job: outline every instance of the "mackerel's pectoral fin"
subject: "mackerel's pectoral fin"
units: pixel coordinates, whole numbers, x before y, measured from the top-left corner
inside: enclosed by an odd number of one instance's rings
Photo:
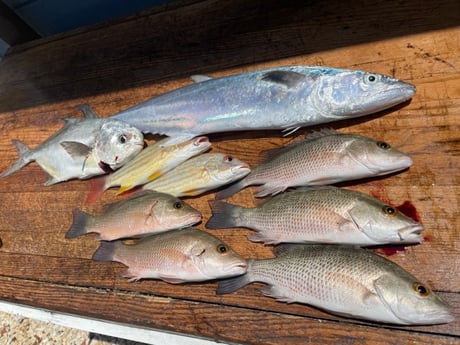
[[[306,75],[292,71],[274,70],[275,71],[270,71],[263,74],[261,79],[265,81],[274,83],[282,85],[288,88],[295,88],[306,79]]]
[[[91,148],[83,143],[71,141],[65,141],[60,144],[73,159],[81,158],[85,158],[88,157],[91,152]]]
[[[211,77],[206,75],[192,75],[190,78],[195,82],[201,82],[206,81],[214,78]]]
[[[76,105],[76,108],[81,111],[86,119],[95,119],[99,118],[99,117],[95,111],[87,104],[80,104]]]

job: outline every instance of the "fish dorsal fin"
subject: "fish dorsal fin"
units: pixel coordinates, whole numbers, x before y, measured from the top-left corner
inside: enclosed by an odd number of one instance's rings
[[[265,81],[283,85],[288,88],[294,88],[298,86],[301,82],[305,81],[306,77],[305,75],[297,72],[292,71],[280,70],[274,70],[266,72],[262,75],[261,79]]]
[[[212,77],[205,75],[192,75],[190,78],[195,82],[201,82],[213,79]]]
[[[95,111],[87,104],[80,104],[76,105],[76,108],[81,111],[86,119],[95,119],[99,118],[99,117]]]
[[[290,143],[285,146],[278,148],[266,150],[262,151],[261,155],[262,157],[262,162],[265,162],[270,161],[291,150],[295,147],[302,144],[308,140],[302,139],[304,140],[300,140],[294,141]]]
[[[65,142],[61,142],[61,145],[71,157],[75,159],[80,158],[87,158],[91,152],[92,151],[91,147],[88,146],[82,143],[73,141],[63,141]]]

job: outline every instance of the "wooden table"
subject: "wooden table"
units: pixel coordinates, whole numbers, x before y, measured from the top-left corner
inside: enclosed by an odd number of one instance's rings
[[[385,1],[363,2],[351,9],[344,1],[207,1],[175,2],[135,16],[14,47],[0,65],[0,172],[18,158],[10,140],[18,138],[33,148],[61,127],[61,118],[82,116],[74,107],[80,103],[89,103],[101,116],[108,116],[148,98],[190,83],[188,76],[196,74],[219,76],[273,66],[298,64],[331,66],[365,70],[388,74],[415,84],[418,92],[411,102],[377,115],[331,125],[341,132],[357,133],[384,140],[412,155],[414,163],[410,170],[389,177],[352,183],[350,187],[386,198],[398,205],[408,201],[414,205],[425,227],[426,242],[389,257],[429,285],[452,305],[458,319],[450,324],[433,326],[399,327],[362,322],[333,316],[304,305],[279,303],[259,293],[260,284],[253,284],[231,295],[215,296],[215,282],[177,286],[152,280],[130,283],[120,276],[125,267],[119,263],[92,263],[91,257],[98,244],[92,235],[68,241],[63,237],[72,221],[71,211],[78,207],[95,214],[106,203],[117,199],[111,190],[95,205],[83,206],[91,183],[77,180],[44,188],[45,175],[35,163],[0,181],[1,202],[0,219],[0,299],[69,313],[234,342],[257,344],[292,344],[303,343],[330,344],[460,344],[460,226],[459,217],[460,173],[460,3],[455,0],[395,2]],[[254,166],[259,162],[261,150],[278,147],[292,141],[293,137],[284,138],[276,131],[210,135],[214,151],[230,153]],[[270,257],[271,247],[246,240],[248,229],[213,231],[245,257]],[[209,202],[214,194],[187,200],[202,211],[205,222],[210,216]],[[254,205],[253,191],[249,188],[229,199],[235,204]],[[306,134],[310,129],[302,129],[295,136]]]

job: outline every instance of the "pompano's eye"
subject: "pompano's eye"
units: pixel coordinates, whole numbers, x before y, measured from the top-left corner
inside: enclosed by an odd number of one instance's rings
[[[426,297],[430,295],[430,289],[421,284],[417,282],[416,281],[413,285],[413,288],[416,293],[420,296],[422,297]]]
[[[389,149],[392,147],[387,143],[382,141],[378,141],[380,142],[377,142],[377,146],[382,149],[385,150]]]
[[[387,205],[386,204],[383,208],[385,215],[392,217],[396,216],[397,212],[398,213],[397,209]]]
[[[118,137],[118,141],[122,144],[126,143],[127,141],[127,136],[125,135],[121,135]]]
[[[174,203],[173,207],[176,209],[181,209],[183,205],[182,206],[182,202],[178,201]]]
[[[377,75],[373,74],[366,74],[364,77],[364,82],[368,84],[372,84],[378,81],[378,79],[379,79]]]
[[[233,159],[233,157],[229,155],[228,155],[224,157],[224,162],[231,162]]]
[[[216,248],[218,253],[223,254],[225,254],[228,250],[227,246],[223,244],[219,244]]]

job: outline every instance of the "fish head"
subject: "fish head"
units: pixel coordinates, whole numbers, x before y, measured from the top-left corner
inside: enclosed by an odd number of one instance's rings
[[[226,278],[228,277],[240,275],[246,273],[247,267],[247,261],[239,255],[228,246],[217,238],[213,236],[211,237],[207,236],[198,241],[196,241],[190,251],[190,256],[196,270],[200,272],[200,274],[208,279]]]
[[[353,222],[358,228],[363,233],[370,239],[377,244],[384,243],[419,243],[423,241],[421,234],[424,229],[421,224],[408,217],[394,207],[373,198],[368,197],[359,199],[348,212]]]
[[[151,212],[154,217],[162,228],[172,229],[176,229],[188,227],[200,222],[202,217],[200,212],[184,201],[178,198],[168,194],[153,192],[157,194],[156,199],[158,202],[153,205]]]
[[[436,294],[426,285],[419,282],[416,278],[405,272],[388,271],[374,281],[374,286],[381,301],[399,322],[405,324],[438,324],[452,322],[454,318],[450,307],[443,299]]]
[[[122,166],[130,160],[142,150],[144,146],[144,141],[143,134],[136,128],[122,121],[113,119],[107,119],[102,125],[94,146],[95,155],[99,161],[108,166],[114,170]]]
[[[362,71],[344,70],[334,74],[321,76],[321,81],[317,84],[317,88],[313,91],[317,97],[314,98],[317,110],[326,117],[330,117],[331,121],[341,119],[361,116],[377,112],[391,107],[410,99],[415,95],[416,89],[414,85],[385,75]]]
[[[207,161],[206,165],[206,169],[211,179],[215,182],[220,185],[227,184],[240,179],[249,174],[250,170],[249,165],[234,157],[230,155],[222,154],[215,154],[211,159]]]
[[[354,136],[354,139],[350,140],[346,148],[348,156],[362,167],[365,171],[367,175],[377,176],[391,173],[405,169],[411,166],[413,161],[410,156],[394,148],[389,144],[383,141],[377,141],[370,138],[359,136]]]

